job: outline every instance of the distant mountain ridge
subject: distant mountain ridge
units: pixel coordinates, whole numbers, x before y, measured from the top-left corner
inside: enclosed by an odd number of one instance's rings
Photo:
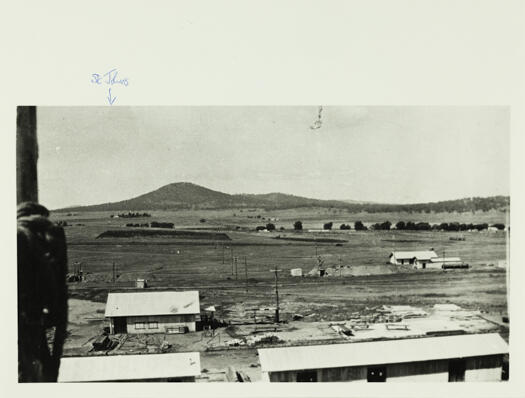
[[[496,209],[503,209],[509,206],[510,200],[509,196],[496,196],[485,198],[469,198],[438,202],[411,204],[385,204],[336,200],[321,200],[280,193],[256,194],[228,194],[210,189],[188,182],[179,182],[166,185],[156,190],[127,200],[88,206],[77,206],[59,209],[53,211],[120,211],[161,210],[259,208],[270,210],[298,208],[305,207],[316,207],[346,209],[353,212],[359,212],[364,211],[373,212],[410,211],[420,212],[441,211],[455,211],[459,212]]]

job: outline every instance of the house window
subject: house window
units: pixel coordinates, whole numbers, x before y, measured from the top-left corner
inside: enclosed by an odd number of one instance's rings
[[[135,325],[135,329],[145,329],[145,323],[141,322],[136,322]]]
[[[299,382],[317,382],[317,372],[316,370],[312,370],[310,371],[302,371],[297,373],[297,376],[296,381]]]
[[[158,329],[158,322],[154,321],[155,322],[149,322],[148,325],[148,329]]]
[[[367,381],[370,382],[385,382],[386,380],[386,367],[384,366],[377,366],[375,367],[369,367],[367,370]]]
[[[465,376],[466,364],[465,359],[453,359],[449,360],[449,377],[448,381],[451,382],[462,382],[465,380]]]

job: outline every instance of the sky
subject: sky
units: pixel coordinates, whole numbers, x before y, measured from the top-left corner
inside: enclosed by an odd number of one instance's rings
[[[175,182],[190,182],[226,193],[260,193],[279,192],[320,199],[360,200],[387,203],[412,203],[445,200],[476,196],[509,195],[509,107],[344,107],[326,106],[322,108],[320,129],[311,129],[320,112],[318,106],[230,107],[116,107],[38,107],[37,112],[39,202],[51,209],[76,205],[89,205],[128,199]]]

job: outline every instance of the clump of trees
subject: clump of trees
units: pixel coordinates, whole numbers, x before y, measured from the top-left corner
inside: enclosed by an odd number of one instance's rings
[[[475,230],[480,231],[485,230],[490,226],[486,223],[482,223],[478,224],[468,223],[470,224],[455,222],[442,222],[444,223],[430,225],[429,223],[425,222],[420,222],[416,223],[411,221],[406,222],[402,221],[396,222],[396,230],[414,230],[416,231],[421,230],[430,231],[428,230],[441,231],[464,231]],[[493,224],[492,226],[502,230],[505,228],[505,224]]]
[[[140,224],[136,223],[137,224],[129,223],[125,225],[127,226],[125,227],[149,227],[149,224],[147,223]]]
[[[256,231],[261,231],[266,230],[266,226],[257,226],[256,229]]]
[[[122,218],[132,218],[147,217],[151,217],[151,214],[147,213],[131,212],[127,212],[129,213],[121,213],[117,214],[117,217]],[[112,214],[109,216],[112,218],[116,217]]]
[[[354,224],[354,229],[357,231],[361,231],[369,229],[360,221],[356,221]]]
[[[372,225],[372,229],[377,230],[390,230],[391,226],[392,225],[390,221],[386,221],[382,223],[377,223]]]
[[[340,230],[350,230],[351,228],[352,227],[348,224],[344,224],[344,223],[340,225]]]
[[[329,223],[325,223],[323,226],[323,229],[326,230],[331,230],[333,225],[333,222],[327,222]]]
[[[294,224],[294,230],[302,230],[303,228],[302,222],[300,221],[296,221]]]
[[[266,229],[269,231],[274,231],[276,228],[274,224],[273,223],[269,223],[266,225]]]

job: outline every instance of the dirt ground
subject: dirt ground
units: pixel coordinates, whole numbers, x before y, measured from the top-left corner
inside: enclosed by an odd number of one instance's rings
[[[112,336],[121,343],[108,353],[92,351],[92,341],[108,323],[103,319],[104,303],[73,298],[69,300],[70,316],[64,355],[122,355],[126,354],[195,351],[201,352],[202,383],[225,381],[230,366],[248,376],[252,382],[260,380],[260,370],[256,348],[264,346],[341,343],[360,340],[422,336],[431,331],[462,330],[469,333],[498,331],[504,338],[508,338],[508,323],[504,323],[502,317],[507,315],[506,307],[505,270],[490,269],[473,271],[434,272],[413,274],[393,274],[323,279],[290,284],[283,282],[280,288],[282,324],[273,324],[274,293],[265,286],[259,286],[251,292],[234,288],[217,290],[205,289],[201,292],[201,308],[213,304],[218,310],[216,315],[231,326],[216,329],[213,335],[203,331],[181,335],[124,335]],[[384,323],[371,323],[367,329],[355,331],[353,336],[346,336],[335,330],[333,324],[351,326],[351,320],[357,317],[368,317],[384,305],[406,305],[426,311],[427,317],[403,320],[408,331],[389,330]],[[449,312],[435,311],[434,304],[452,304],[460,306],[461,310]],[[275,335],[278,339],[272,343],[257,343],[256,339]],[[251,315],[254,308],[259,309],[256,319],[258,323],[254,324]]]
[[[495,265],[506,258],[507,238],[505,233],[473,233],[389,231],[348,232],[336,230],[326,233],[294,232],[289,230],[295,219],[302,219],[304,228],[320,228],[325,221],[352,223],[359,218],[363,221],[397,221],[389,215],[343,214],[309,210],[268,214],[261,212],[264,217],[278,218],[277,227],[286,226],[285,232],[259,233],[248,230],[262,221],[247,219],[246,215],[227,212],[158,212],[154,220],[174,222],[177,228],[226,232],[232,240],[228,242],[179,240],[171,238],[95,238],[105,230],[123,228],[126,220],[110,219],[108,214],[79,214],[72,219],[59,214],[73,226],[66,227],[70,269],[81,266],[85,277],[84,281],[69,284],[69,323],[64,355],[100,355],[106,352],[92,352],[92,342],[105,328],[104,309],[108,292],[133,291],[136,278],[148,279],[148,290],[199,290],[201,309],[211,305],[217,308],[215,317],[231,326],[217,329],[214,337],[201,332],[179,335],[115,336],[118,344],[108,355],[163,352],[199,351],[201,355],[202,381],[224,381],[231,366],[249,376],[252,381],[260,380],[260,371],[255,344],[231,345],[237,339],[245,343],[264,336],[278,335],[278,344],[336,343],[350,340],[332,327],[332,323],[346,323],[358,314],[369,314],[384,305],[410,305],[430,312],[435,304],[454,304],[477,314],[471,319],[468,314],[457,319],[430,318],[410,321],[410,332],[416,335],[437,329],[456,328],[471,331],[498,330],[503,337],[508,337],[508,323],[501,321],[507,314],[507,270]],[[392,250],[417,250],[434,248],[439,255],[458,256],[471,265],[470,269],[452,270],[414,270],[409,267],[386,264]],[[491,212],[476,214],[398,214],[399,219],[417,221],[505,222],[503,213]],[[327,267],[343,267],[344,272],[327,277],[291,277],[290,269],[302,268],[304,274],[317,266],[319,256]],[[386,331],[385,325],[377,323],[369,329],[357,332],[362,338],[402,337],[402,332]],[[276,302],[276,284],[273,268],[280,269],[277,283],[281,324],[273,325]],[[291,241],[275,238],[279,235],[305,237],[311,241]],[[337,239],[339,243],[320,243],[318,239]],[[112,274],[113,262],[117,270],[115,282]],[[208,220],[204,226],[198,221],[202,216]],[[460,235],[466,240],[454,240]]]

